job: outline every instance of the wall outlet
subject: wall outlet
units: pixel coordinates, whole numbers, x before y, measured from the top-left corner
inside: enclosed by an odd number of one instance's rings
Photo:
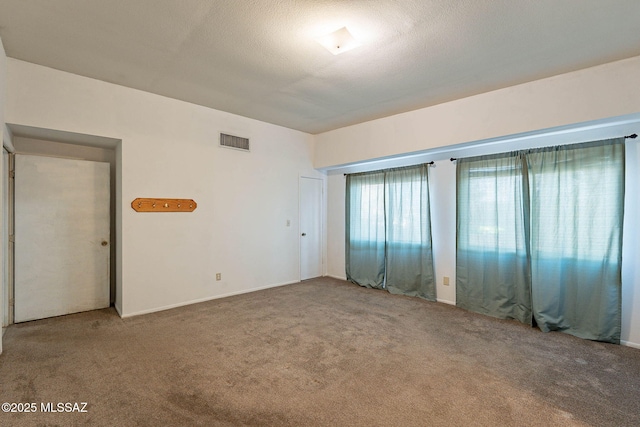
[[[221,279],[221,273],[216,273],[216,281],[220,281]]]
[[[287,219],[286,222],[286,226],[289,227],[290,227],[290,223],[291,223],[289,219]]]
[[[444,276],[443,279],[443,285],[448,286],[450,285],[450,280],[448,276]]]

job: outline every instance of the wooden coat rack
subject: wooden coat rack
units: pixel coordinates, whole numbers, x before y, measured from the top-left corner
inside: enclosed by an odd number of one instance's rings
[[[131,202],[132,208],[137,212],[191,212],[195,210],[198,204],[192,199],[177,199],[143,198],[137,198]]]

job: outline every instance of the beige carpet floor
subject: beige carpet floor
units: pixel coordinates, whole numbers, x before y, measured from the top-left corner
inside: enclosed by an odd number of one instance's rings
[[[111,426],[604,426],[640,426],[640,350],[583,340],[561,333],[544,333],[516,322],[498,320],[445,305],[363,288],[340,280],[324,278],[122,320],[112,308],[10,326],[4,338],[5,351],[0,357],[0,402],[37,403],[36,413],[0,413],[0,426],[61,426],[84,425]],[[41,404],[87,402],[86,413],[43,413]]]

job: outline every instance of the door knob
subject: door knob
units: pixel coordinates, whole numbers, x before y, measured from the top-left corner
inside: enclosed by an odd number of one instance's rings
[[[108,242],[106,241],[102,241],[101,244],[103,246],[107,246],[108,244]]]
[[[306,236],[306,233],[303,233],[300,235],[305,236]]]

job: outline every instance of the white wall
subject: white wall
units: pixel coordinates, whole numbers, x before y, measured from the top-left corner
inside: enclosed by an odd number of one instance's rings
[[[313,169],[313,136],[304,133],[187,103],[23,62],[8,58],[7,123],[121,139],[116,149],[117,241],[117,306],[123,317],[226,295],[294,282],[299,279],[298,180],[300,175],[325,177]],[[199,205],[193,213],[136,213],[129,205],[137,197],[193,198]],[[217,145],[220,131],[251,138],[251,153],[221,148]],[[214,280],[217,272],[222,273],[222,282]]]
[[[637,138],[634,142],[628,141],[626,145],[625,212],[623,235],[622,298],[622,339],[628,344],[640,349],[640,223],[638,219],[640,215],[640,151]],[[636,133],[640,135],[640,126]]]
[[[5,112],[6,86],[6,57],[3,45],[0,38],[0,140],[3,140],[3,134],[5,130],[4,120]],[[4,291],[0,283],[0,319],[4,318],[5,303],[4,298]],[[5,172],[1,161],[0,164],[0,176],[4,180]],[[3,219],[1,213],[4,212],[1,199],[0,197],[0,225]],[[4,267],[4,263],[0,263],[1,266],[0,277],[5,277]],[[2,260],[5,248],[0,245],[0,260]],[[2,353],[2,332],[0,332],[0,353]],[[0,242],[3,241],[2,236],[0,236]]]
[[[438,105],[355,125],[316,135],[316,148],[315,167],[327,169],[335,166],[406,153],[499,137],[640,112],[640,86],[637,81],[640,74],[640,56],[632,58],[482,94]]]
[[[430,195],[432,218],[432,234],[437,297],[440,302],[455,303],[455,237],[456,231],[455,164],[447,159],[534,147],[587,141],[622,136],[634,132],[640,134],[640,86],[636,82],[640,72],[640,57],[626,60],[472,97],[433,107],[357,125],[317,135],[316,144],[316,166],[328,170],[327,220],[328,236],[328,275],[345,278],[344,255],[345,171],[368,170],[435,160],[435,167],[430,168]],[[622,314],[622,343],[640,348],[640,267],[640,225],[637,220],[640,216],[640,151],[633,140],[627,140],[627,169],[623,255]],[[401,154],[424,152],[419,156],[402,158]],[[395,157],[387,164],[378,160],[386,156]],[[450,277],[450,286],[443,285],[443,276]]]
[[[455,179],[456,173],[455,164],[450,161],[446,160],[437,163],[429,169],[429,183],[431,212],[432,242],[436,283],[437,301],[455,305],[455,282],[456,276],[455,272],[456,246],[456,183]],[[443,280],[444,276],[449,277],[449,285],[444,285]]]
[[[345,176],[341,173],[328,175],[327,187],[327,275],[333,277],[346,280],[345,257]]]

